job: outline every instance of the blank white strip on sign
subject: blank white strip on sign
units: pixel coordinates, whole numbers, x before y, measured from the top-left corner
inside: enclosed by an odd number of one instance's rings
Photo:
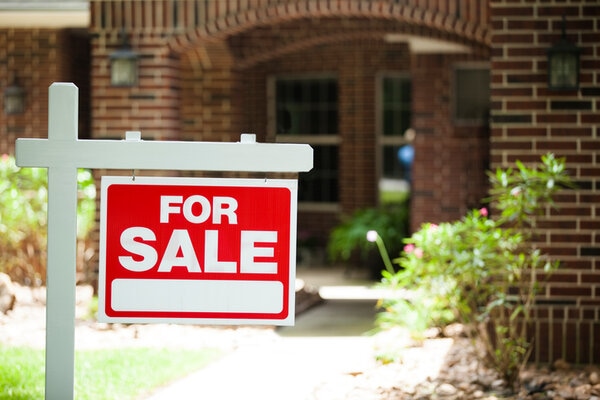
[[[284,288],[282,282],[277,281],[195,280],[122,279],[116,279],[112,283],[111,307],[116,311],[185,312],[236,313],[258,313],[277,314],[283,310],[284,298]]]

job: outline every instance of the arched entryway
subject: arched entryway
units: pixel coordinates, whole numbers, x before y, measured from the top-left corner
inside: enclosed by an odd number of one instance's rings
[[[315,170],[301,179],[300,234],[322,242],[343,214],[379,203],[379,179],[386,174],[386,159],[403,143],[405,127],[412,127],[416,132],[412,187],[412,227],[424,221],[455,219],[485,195],[486,181],[484,171],[487,164],[487,121],[455,121],[456,89],[455,70],[489,59],[488,6],[479,2],[428,2],[426,7],[419,1],[335,1],[323,0],[275,1],[271,0],[212,2],[151,0],[139,2],[95,0],[91,2],[94,65],[91,84],[102,89],[93,92],[93,132],[96,137],[121,137],[124,130],[139,129],[158,139],[237,141],[241,132],[255,132],[261,141],[298,141],[311,143],[315,149]],[[106,87],[108,59],[119,34],[125,27],[133,47],[140,52],[140,85],[132,88]],[[396,113],[397,126],[391,135],[386,134],[385,110],[399,105],[405,111]],[[388,105],[384,88],[389,84],[406,92]]]
[[[322,243],[341,215],[361,208],[374,206],[380,201],[379,182],[388,174],[403,174],[391,165],[399,147],[405,144],[404,132],[411,127],[417,133],[413,188],[413,226],[432,218],[449,219],[459,215],[484,197],[486,185],[484,171],[487,165],[487,123],[457,126],[453,118],[453,75],[455,65],[471,66],[487,57],[487,40],[485,32],[439,18],[429,21],[426,15],[413,12],[389,15],[371,7],[345,14],[325,13],[298,5],[294,10],[274,8],[251,19],[243,14],[216,22],[213,26],[173,40],[172,47],[181,55],[181,134],[187,140],[236,140],[240,132],[256,132],[260,141],[309,142],[315,149],[315,171],[301,178],[299,230],[302,236],[312,237]]]

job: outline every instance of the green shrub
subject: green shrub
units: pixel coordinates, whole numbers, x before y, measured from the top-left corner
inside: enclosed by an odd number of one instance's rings
[[[14,281],[28,285],[41,285],[45,283],[46,273],[47,214],[47,176],[46,169],[38,168],[18,168],[13,157],[3,154],[0,160],[0,272],[6,272]],[[78,202],[78,220],[77,235],[80,240],[84,240],[94,223],[95,203],[95,188],[92,174],[87,170],[80,170],[78,174],[79,197]]]
[[[385,205],[378,208],[368,208],[356,210],[350,217],[344,218],[342,222],[331,231],[327,245],[328,259],[333,262],[338,261],[347,262],[357,254],[362,263],[366,262],[368,254],[376,248],[374,244],[366,240],[367,231],[376,230],[386,245],[399,251],[401,242],[408,234],[408,207],[406,202]]]
[[[489,174],[491,185],[491,199],[501,214],[497,219],[489,218],[487,209],[474,210],[459,221],[436,224],[425,224],[407,240],[400,258],[393,260],[403,268],[394,273],[384,271],[383,285],[392,288],[418,288],[417,292],[424,292],[420,299],[390,299],[382,301],[383,312],[377,317],[380,324],[395,318],[388,314],[411,307],[421,320],[411,326],[418,331],[440,322],[443,309],[452,309],[455,319],[467,326],[469,332],[483,344],[485,351],[484,359],[501,374],[511,387],[517,382],[520,369],[528,359],[531,348],[527,332],[536,295],[539,289],[538,276],[541,270],[546,277],[558,264],[551,262],[529,243],[536,218],[547,204],[552,204],[552,197],[559,189],[572,186],[566,173],[564,159],[557,159],[551,154],[542,157],[542,165],[530,169],[518,161],[516,169],[499,170]],[[397,317],[399,323],[410,322]],[[402,307],[397,306],[395,302],[402,302]]]

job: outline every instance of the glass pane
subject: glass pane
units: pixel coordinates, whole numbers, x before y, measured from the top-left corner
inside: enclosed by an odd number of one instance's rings
[[[411,84],[409,78],[405,77],[388,77],[383,79],[382,83],[383,95],[383,103],[382,107],[383,117],[383,134],[401,136],[410,127],[411,121]]]
[[[464,120],[485,122],[489,113],[490,89],[490,78],[488,69],[481,69],[466,68],[462,69],[456,69],[455,76],[455,107],[456,113],[455,118],[458,120]]]
[[[315,79],[286,79],[278,80],[276,84],[277,134],[338,134],[337,109],[337,83],[335,79],[329,78],[317,78]]]
[[[412,145],[406,144],[405,145],[383,146],[382,151],[382,176],[379,182],[379,188],[380,202],[385,203],[400,201],[404,200],[410,191],[411,175],[411,168],[414,155],[414,150]]]
[[[381,150],[381,175],[379,179],[379,194],[381,203],[401,202],[405,200],[410,191],[411,170],[412,160],[414,154],[412,145],[406,144],[397,144],[395,145],[382,145]],[[395,136],[404,137],[411,126],[412,112],[412,90],[410,78],[401,76],[382,78],[382,107],[381,111],[382,129],[380,133],[386,136]],[[408,141],[413,140],[406,137]]]
[[[299,173],[299,181],[298,200],[308,202],[336,202],[339,200],[338,191],[338,146],[313,146],[314,154],[314,164],[313,168],[309,173]]]
[[[551,73],[550,76],[552,86],[561,87],[573,87],[577,85],[577,58],[576,54],[553,54],[549,60]]]

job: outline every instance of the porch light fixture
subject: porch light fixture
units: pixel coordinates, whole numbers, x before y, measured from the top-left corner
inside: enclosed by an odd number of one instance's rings
[[[548,88],[554,90],[570,90],[577,89],[579,85],[579,71],[580,65],[579,58],[581,50],[566,38],[566,22],[563,15],[562,26],[562,35],[560,40],[547,50],[548,72]]]
[[[13,78],[12,83],[5,88],[3,93],[4,111],[5,115],[11,115],[20,114],[24,112],[25,106],[25,89],[20,85],[16,76],[16,74]]]
[[[119,34],[121,41],[121,47],[115,51],[110,56],[110,67],[111,85],[113,86],[126,87],[138,85],[138,68],[139,54],[131,49],[127,34],[123,31]]]

